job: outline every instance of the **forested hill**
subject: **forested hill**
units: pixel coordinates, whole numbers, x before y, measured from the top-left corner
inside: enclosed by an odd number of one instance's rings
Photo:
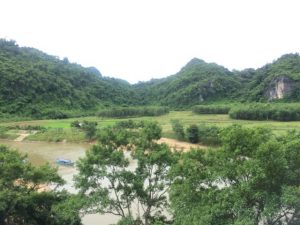
[[[95,68],[85,68],[77,64],[69,63],[67,59],[60,60],[56,57],[48,55],[36,49],[24,47],[20,47],[13,41],[0,40],[0,112],[8,114],[14,114],[38,118],[59,118],[74,115],[82,112],[93,111],[100,107],[115,105],[123,105],[132,104],[134,100],[134,95],[129,83],[125,81],[111,78],[103,77],[99,71]]]
[[[241,86],[240,77],[223,67],[213,63],[207,63],[200,59],[194,58],[176,74],[163,79],[153,80],[146,82],[141,82],[134,86],[140,97],[140,101],[146,104],[154,104],[158,102],[161,104],[175,107],[195,105],[207,101],[213,101],[223,99],[231,99],[235,97]]]
[[[184,109],[194,105],[218,101],[271,101],[279,99],[286,101],[300,101],[300,57],[297,53],[284,55],[275,61],[258,69],[246,69],[242,71],[230,71],[222,66],[195,58],[186,64],[177,74],[161,79],[157,79],[132,85],[125,81],[117,79],[105,77],[94,67],[85,68],[80,65],[69,62],[67,58],[62,60],[54,56],[51,56],[33,48],[19,47],[15,42],[0,39],[0,117],[11,115],[39,118],[61,118],[95,112],[102,108],[114,106],[147,105],[161,105]]]
[[[244,81],[243,90],[241,93],[241,98],[245,100],[252,101],[270,101],[278,99],[282,99],[284,101],[300,101],[300,58],[299,54],[287,54],[282,56],[278,59],[256,70],[250,69],[245,70],[237,73],[241,76]]]
[[[281,57],[273,62],[258,69],[246,69],[242,71],[230,71],[223,67],[213,63],[207,63],[202,60],[194,58],[176,74],[162,79],[152,80],[148,82],[140,82],[134,86],[142,103],[147,104],[159,104],[166,105],[177,108],[183,108],[194,105],[217,101],[248,101],[250,102],[279,100],[284,101],[300,101],[300,58],[299,54],[288,54]]]

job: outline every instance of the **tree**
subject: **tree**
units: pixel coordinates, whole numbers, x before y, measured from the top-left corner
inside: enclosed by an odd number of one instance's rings
[[[86,136],[87,139],[90,140],[96,135],[97,127],[97,122],[83,121],[82,126],[81,124],[81,129],[85,132]]]
[[[63,180],[57,175],[56,170],[47,165],[39,167],[34,167],[28,162],[26,157],[14,150],[10,150],[7,146],[0,146],[0,224],[7,225],[25,225],[29,224],[36,225],[42,224],[59,225],[79,225],[81,224],[78,212],[71,214],[66,214],[62,216],[61,212],[55,209],[61,204],[69,200],[71,196],[65,192],[60,192],[52,190],[44,191],[40,190],[43,185],[53,185],[58,186],[63,184]]]
[[[188,140],[192,143],[198,143],[199,141],[199,129],[197,125],[191,125],[187,128],[186,132],[187,134],[186,133]]]
[[[300,210],[299,206],[300,198],[300,153],[299,135],[292,134],[279,138],[274,137],[269,130],[258,128],[254,129],[244,128],[240,126],[232,126],[222,130],[223,147],[217,150],[202,151],[197,149],[187,153],[182,153],[181,163],[174,166],[172,170],[175,181],[171,188],[170,197],[175,216],[174,224],[186,225],[190,224],[209,225],[242,225],[256,225],[261,224],[266,225],[299,224],[300,220]]]
[[[88,150],[85,157],[79,160],[77,164],[79,173],[75,178],[76,187],[79,188],[81,198],[85,200],[85,205],[83,209],[85,213],[108,213],[119,216],[122,218],[119,224],[134,224],[149,225],[157,221],[165,221],[164,212],[168,208],[167,193],[171,182],[168,176],[168,172],[171,165],[175,162],[175,158],[167,145],[163,144],[158,144],[153,140],[160,138],[161,128],[155,123],[148,122],[138,131],[120,130],[115,130],[118,128],[106,128],[99,132],[99,139],[103,141]],[[130,148],[134,164],[130,164],[129,160],[124,153]],[[134,208],[138,210],[133,211]]]
[[[177,139],[182,140],[184,140],[185,136],[184,129],[182,123],[181,124],[179,120],[171,120],[172,128],[172,129],[174,132],[177,138]]]

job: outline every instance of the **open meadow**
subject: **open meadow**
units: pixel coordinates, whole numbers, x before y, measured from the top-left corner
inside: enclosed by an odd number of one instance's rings
[[[130,119],[136,121],[146,120],[151,121],[157,121],[162,127],[163,133],[163,137],[174,138],[171,122],[173,120],[178,120],[183,124],[185,128],[192,124],[198,124],[213,125],[222,128],[234,124],[239,124],[248,127],[262,127],[271,129],[276,135],[283,134],[289,130],[295,129],[296,130],[300,130],[300,121],[285,122],[275,121],[261,121],[239,120],[230,119],[228,115],[220,114],[196,114],[190,111],[172,111],[169,113],[161,116],[153,117],[139,117],[122,119],[112,118],[90,117],[70,118],[66,119],[46,120],[19,121],[17,122],[4,122],[0,124],[0,127],[29,126],[40,126],[47,129],[42,132],[38,132],[27,137],[27,140],[38,141],[61,141],[65,140],[71,142],[77,142],[84,141],[84,136],[83,132],[70,127],[71,122],[78,120],[79,121],[84,121],[97,122],[97,128],[105,127],[113,125],[118,122]],[[10,128],[9,133],[17,132]],[[11,137],[16,137],[12,135]]]

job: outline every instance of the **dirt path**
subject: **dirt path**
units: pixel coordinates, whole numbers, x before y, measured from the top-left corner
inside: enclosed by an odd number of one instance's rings
[[[18,136],[14,141],[19,142],[23,141],[25,138],[31,134],[33,134],[37,132],[35,131],[31,131],[31,132],[24,130],[20,130],[19,134],[19,138]]]
[[[165,143],[171,147],[172,149],[177,150],[181,150],[187,151],[191,149],[189,148],[200,148],[204,149],[208,147],[202,145],[189,143],[187,142],[179,141],[174,139],[166,138],[160,138],[162,139],[158,140],[158,143]]]

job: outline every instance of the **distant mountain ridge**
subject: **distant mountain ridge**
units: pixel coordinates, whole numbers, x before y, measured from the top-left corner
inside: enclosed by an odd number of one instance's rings
[[[24,47],[20,47],[13,41],[0,40],[0,112],[7,114],[14,114],[38,118],[58,118],[72,116],[72,112],[76,114],[86,111],[94,111],[105,106],[134,104],[133,96],[134,95],[128,82],[117,79],[102,76],[100,72],[95,68],[85,68],[77,64],[69,63],[67,59],[60,60],[56,57],[48,55],[36,49]]]
[[[240,85],[240,83],[236,81],[233,73],[227,69],[214,63],[207,63],[200,59],[194,58],[183,67],[177,74],[161,79],[148,82],[140,83],[134,86],[141,97],[140,102],[143,98],[146,100],[145,104],[154,104],[159,101],[161,104],[174,107],[183,106],[188,106],[202,103],[206,101],[211,101],[232,96]]]
[[[83,114],[87,112],[96,112],[102,108],[116,106],[149,105],[161,105],[179,109],[183,109],[198,104],[205,104],[209,102],[222,101],[273,101],[279,99],[283,101],[300,101],[300,54],[286,54],[273,62],[258,69],[247,69],[240,71],[231,71],[224,67],[213,63],[207,63],[200,59],[194,58],[190,61],[176,74],[160,79],[153,79],[149,81],[131,85],[126,81],[114,78],[104,77],[98,69],[94,67],[85,68],[77,64],[71,63],[66,59],[61,60],[33,48],[19,47],[15,42],[0,39],[0,114],[26,116],[36,118],[61,118]]]
[[[258,69],[247,69],[240,71],[230,71],[224,67],[213,63],[207,63],[200,59],[194,58],[189,62],[176,74],[162,79],[152,80],[148,82],[141,82],[133,86],[140,97],[140,102],[144,102],[144,104],[154,104],[158,102],[163,105],[166,105],[177,108],[183,108],[198,104],[204,104],[208,102],[221,101],[241,101],[245,102],[272,101],[281,99],[281,101],[300,101],[300,58],[299,54],[286,54],[271,63],[264,66]]]

